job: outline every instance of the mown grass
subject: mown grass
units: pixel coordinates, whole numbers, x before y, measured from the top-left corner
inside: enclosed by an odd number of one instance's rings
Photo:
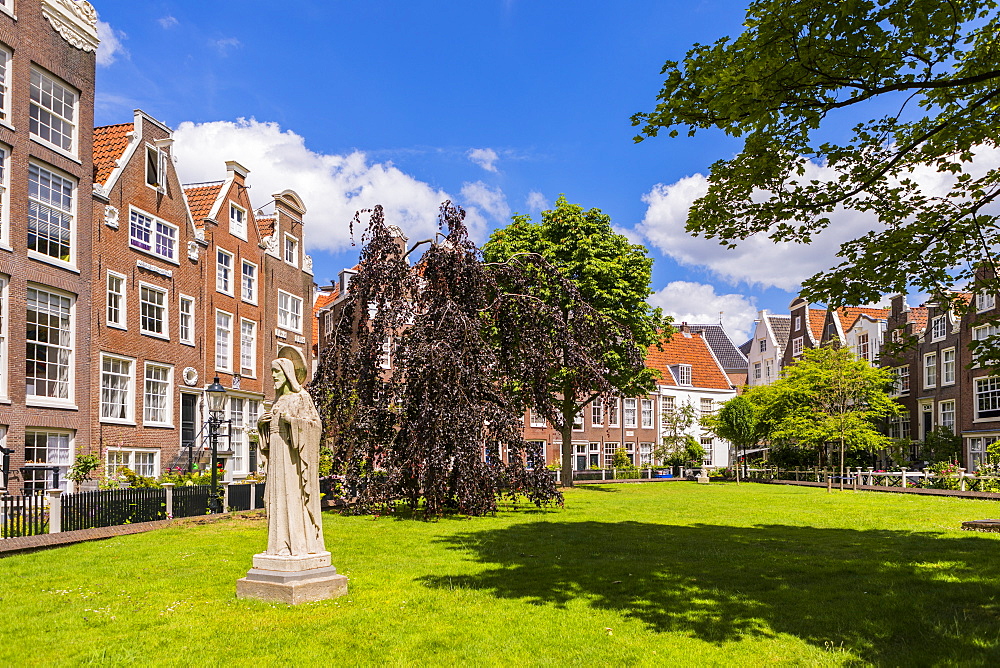
[[[234,598],[235,582],[266,543],[264,522],[240,517],[203,525],[177,525],[161,531],[0,558],[0,665],[225,665],[253,662],[257,665],[470,665],[654,664],[759,665],[763,664],[1000,665],[1000,535],[960,532],[960,521],[1000,515],[994,502],[769,486],[672,482],[579,488],[566,493],[566,509],[505,511],[488,518],[451,518],[432,523],[392,518],[325,516],[327,543],[338,569],[350,577],[350,594],[342,599],[292,607]]]

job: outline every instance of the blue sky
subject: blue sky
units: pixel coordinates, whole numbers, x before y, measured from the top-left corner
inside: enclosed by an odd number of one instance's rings
[[[253,202],[263,206],[281,188],[297,189],[309,206],[307,246],[315,261],[317,283],[326,283],[357,260],[346,229],[354,210],[383,202],[389,218],[415,239],[429,236],[439,201],[448,196],[466,207],[480,242],[514,212],[537,214],[564,192],[570,201],[602,210],[655,258],[652,301],[683,318],[718,321],[720,309],[735,338],[746,334],[757,308],[785,312],[799,280],[832,263],[835,244],[823,239],[809,249],[780,249],[760,239],[728,253],[712,242],[688,239],[681,229],[687,205],[697,196],[710,163],[739,149],[736,142],[717,133],[633,143],[629,115],[653,108],[664,60],[681,58],[694,41],[708,42],[739,31],[746,3],[725,1],[606,1],[482,0],[442,2],[415,0],[306,0],[223,2],[93,0],[103,23],[97,82],[97,125],[130,121],[133,108],[140,108],[177,130],[178,169],[186,182],[222,179],[225,159],[237,159],[250,168]],[[858,227],[844,222],[844,233]]]

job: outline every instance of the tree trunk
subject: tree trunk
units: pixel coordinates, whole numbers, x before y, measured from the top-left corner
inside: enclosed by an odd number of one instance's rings
[[[561,431],[562,439],[562,469],[561,471],[562,485],[568,487],[573,487],[573,455],[574,457],[572,438],[572,415],[568,419],[564,415],[564,426]]]
[[[844,477],[845,473],[844,458],[845,450],[844,437],[842,432],[840,438],[840,491],[843,491],[844,487]]]

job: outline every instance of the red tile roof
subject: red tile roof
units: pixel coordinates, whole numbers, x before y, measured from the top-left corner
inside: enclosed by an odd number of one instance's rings
[[[273,236],[276,221],[276,217],[263,217],[261,218],[256,218],[256,220],[261,237]]]
[[[223,181],[217,183],[192,185],[188,186],[184,186],[184,191],[192,217],[196,226],[201,227],[204,219],[209,215],[223,185]]]
[[[853,327],[853,326],[862,315],[867,315],[874,319],[886,319],[890,313],[889,309],[883,308],[849,307],[842,307],[837,309],[837,313],[842,327],[845,333]]]
[[[117,161],[122,157],[129,143],[129,133],[134,130],[134,123],[112,125],[94,128],[93,152],[94,168],[94,181],[101,185],[105,184],[117,165]]]
[[[907,322],[913,323],[913,333],[918,333],[923,331],[926,329],[928,320],[928,307],[920,306],[916,307],[911,307],[908,312]]]
[[[677,385],[669,369],[670,365],[689,364],[692,368],[692,386],[700,388],[733,389],[726,374],[720,367],[704,338],[698,334],[686,335],[682,332],[675,332],[670,340],[662,343],[662,352],[654,345],[649,348],[645,365],[660,372],[661,376],[658,384],[673,386]]]
[[[817,309],[807,308],[808,318],[808,325],[814,340],[818,342],[822,340],[823,329],[827,313],[827,309]]]

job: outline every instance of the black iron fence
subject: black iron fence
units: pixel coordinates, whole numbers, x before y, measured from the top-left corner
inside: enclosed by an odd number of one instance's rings
[[[61,495],[62,522],[61,527],[62,531],[67,531],[162,520],[166,518],[166,490],[162,488],[123,488],[125,489],[98,490]]]
[[[45,496],[39,495],[29,495],[27,496],[6,496],[0,497],[0,538],[7,538],[36,535],[48,533],[49,527],[48,509]]]
[[[187,517],[208,514],[210,511],[211,487],[206,485],[174,487],[173,491],[172,508],[174,517]]]

